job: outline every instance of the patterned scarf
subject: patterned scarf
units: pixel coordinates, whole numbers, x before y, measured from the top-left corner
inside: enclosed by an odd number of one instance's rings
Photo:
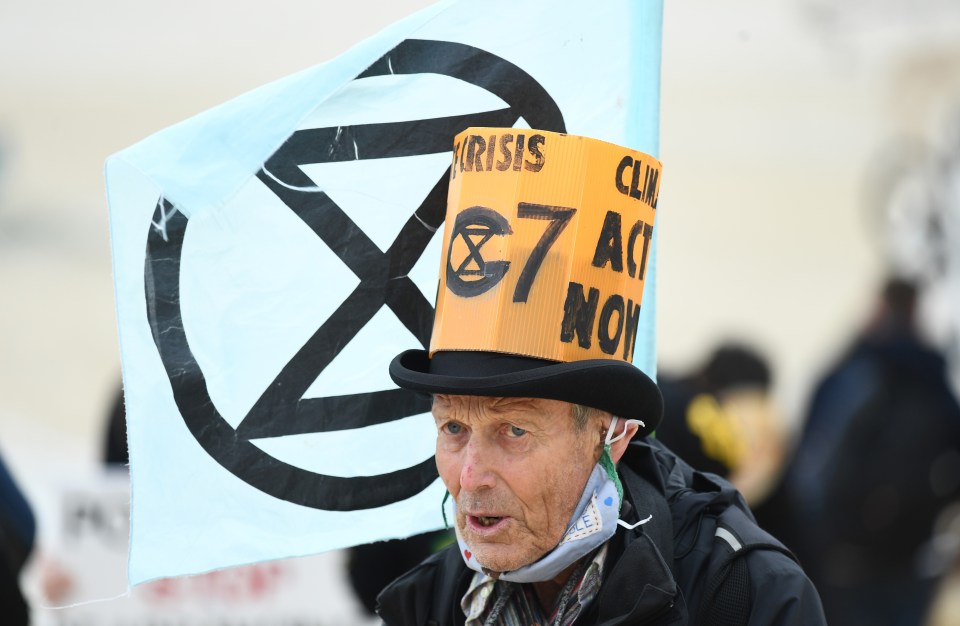
[[[598,595],[602,578],[602,571],[607,551],[606,543],[592,556],[584,559],[562,588],[552,613],[548,617],[543,613],[532,584],[496,580],[479,572],[475,573],[468,589],[461,601],[461,606],[466,616],[466,626],[571,626],[594,598]]]

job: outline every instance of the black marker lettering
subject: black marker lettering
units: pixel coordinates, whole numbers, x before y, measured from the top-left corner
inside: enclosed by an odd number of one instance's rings
[[[616,294],[608,298],[604,305],[599,319],[598,328],[598,343],[600,348],[604,353],[612,355],[616,352],[622,335],[624,322],[624,302],[622,296]],[[617,319],[615,323],[615,331],[613,335],[610,334],[610,327],[611,319],[614,313],[617,313]]]
[[[621,217],[619,213],[612,211],[608,211],[605,217],[594,255],[592,265],[601,269],[609,262],[613,270],[617,272],[623,272],[623,254],[621,232]]]
[[[486,170],[491,172],[493,169],[493,164],[495,153],[496,135],[491,135],[487,143],[487,148]]]
[[[521,134],[517,134],[515,150],[513,161],[513,171],[520,171],[521,168],[524,150],[525,135]]]
[[[588,298],[584,297],[583,285],[575,282],[569,282],[568,291],[564,305],[564,316],[562,321],[560,338],[562,342],[571,343],[576,334],[580,348],[589,348],[591,344],[591,337],[593,324],[599,299],[599,291],[595,288],[590,288]]]
[[[659,172],[656,168],[651,168],[647,175],[647,180],[645,184],[645,188],[644,201],[653,208],[656,208],[656,203],[658,192],[658,184]]]
[[[453,152],[453,159],[451,167],[451,179],[456,179],[458,161],[460,160],[460,154],[461,144],[458,140],[455,144]]]
[[[513,133],[508,133],[501,135],[499,144],[501,152],[503,156],[503,160],[497,162],[496,166],[498,171],[505,171],[510,168],[512,161],[512,153],[510,147],[507,145],[513,142],[514,138]]]
[[[475,145],[477,149],[475,156],[475,171],[480,172],[484,171],[481,159],[481,155],[485,152],[486,144],[484,138],[476,135],[471,137],[471,150]]]
[[[629,188],[623,181],[623,177],[624,171],[632,165],[633,159],[629,155],[623,157],[616,170],[615,183],[619,192],[625,195],[629,195]]]
[[[639,161],[634,161],[633,166],[632,177],[630,191],[630,196],[637,199],[642,199],[642,195],[639,189],[640,172],[641,162]]]
[[[575,208],[520,202],[518,206],[518,218],[525,218],[551,221],[530,254],[518,279],[513,298],[513,302],[526,302],[531,288],[538,272],[548,251],[567,225],[576,212]]]
[[[637,269],[637,264],[635,258],[635,252],[636,240],[642,231],[644,224],[642,221],[637,221],[632,227],[628,236],[627,249],[627,268],[629,276],[632,278],[636,277]]]
[[[648,224],[644,224],[643,231],[643,235],[644,241],[640,266],[638,276],[639,280],[644,280],[645,271],[648,254],[649,245],[653,231],[653,227]]]
[[[625,335],[624,334],[623,358],[628,361],[632,361],[634,351],[636,344],[636,336],[638,331],[639,317],[641,306],[639,303],[634,304],[632,300],[628,300],[626,308],[626,317],[624,325]]]
[[[463,153],[466,155],[464,159],[462,154],[461,165],[462,163],[461,171],[472,172],[475,159],[475,153],[476,145],[474,140],[474,136],[470,136],[465,139]]]
[[[541,145],[545,145],[545,137],[539,134],[535,134],[530,139],[528,143],[528,148],[530,152],[535,158],[535,162],[533,163],[526,161],[524,165],[525,169],[532,172],[539,172],[543,167],[545,161],[543,153],[540,150]]]

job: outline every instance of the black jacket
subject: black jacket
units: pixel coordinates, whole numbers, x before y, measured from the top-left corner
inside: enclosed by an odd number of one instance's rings
[[[750,626],[816,626],[825,623],[819,598],[810,581],[782,545],[757,527],[741,497],[728,482],[714,475],[696,472],[661,444],[651,439],[632,443],[617,469],[626,490],[621,518],[629,522],[653,514],[651,521],[631,531],[619,528],[609,547],[601,593],[576,624],[631,625],[714,624],[708,613],[733,612],[738,618],[732,621]],[[455,544],[433,556],[388,586],[379,597],[379,614],[388,626],[462,626],[465,618],[459,604],[474,572],[466,567]],[[728,574],[739,567],[749,575],[744,587],[733,591],[716,590],[718,580],[730,585]]]

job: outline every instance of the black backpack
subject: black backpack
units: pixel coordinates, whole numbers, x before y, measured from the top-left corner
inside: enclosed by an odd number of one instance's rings
[[[754,587],[746,557],[755,552],[772,552],[784,555],[799,566],[796,558],[781,542],[759,527],[742,497],[728,481],[717,475],[696,471],[655,440],[644,443],[659,461],[659,467],[672,470],[665,479],[664,493],[648,481],[626,478],[624,486],[631,494],[634,501],[642,501],[653,507],[652,513],[656,517],[673,520],[668,528],[648,529],[657,535],[659,545],[672,547],[673,555],[665,554],[665,558],[672,558],[674,576],[685,596],[684,600],[690,613],[688,623],[700,626],[745,626],[758,599],[753,597]],[[644,474],[650,476],[649,467]]]
[[[781,553],[796,561],[794,555],[775,539],[763,531],[737,507],[729,507],[716,518],[716,525],[713,537],[713,546],[707,567],[706,584],[694,624],[705,626],[746,626],[755,600],[752,594],[753,587],[745,556],[757,550],[769,550]]]

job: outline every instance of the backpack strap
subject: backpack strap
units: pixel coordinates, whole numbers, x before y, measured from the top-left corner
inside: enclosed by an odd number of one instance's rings
[[[717,521],[709,576],[698,615],[699,619],[696,623],[706,626],[747,626],[753,603],[752,581],[745,555],[758,550],[771,550],[784,554],[796,562],[796,557],[777,540],[757,526],[744,511],[735,506],[730,506],[720,514]]]
[[[701,618],[698,623],[708,626],[746,626],[752,604],[752,594],[750,572],[744,559],[739,558],[745,549],[739,538],[727,528],[718,525],[715,532],[714,560],[717,558],[716,550],[722,550],[721,560],[707,582],[699,612]]]

